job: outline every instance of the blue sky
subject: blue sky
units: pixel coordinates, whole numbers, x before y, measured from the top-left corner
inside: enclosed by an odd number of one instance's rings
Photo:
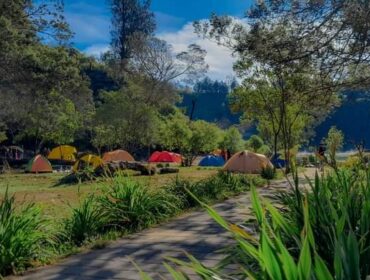
[[[209,75],[216,79],[223,79],[232,74],[232,63],[234,60],[228,51],[218,46],[211,42],[207,42],[197,37],[193,32],[191,25],[192,20],[207,19],[214,11],[218,14],[228,14],[238,17],[242,17],[245,11],[251,3],[251,0],[152,0],[152,9],[155,13],[157,22],[157,35],[161,38],[169,42],[173,47],[174,51],[181,51],[185,49],[188,44],[195,43],[199,44],[208,51],[207,62],[210,66]],[[72,30],[75,34],[73,42],[76,47],[88,54],[93,55],[98,55],[109,48],[110,36],[110,12],[108,4],[108,0],[64,0],[65,6],[65,14]],[[219,60],[221,55],[224,60]]]

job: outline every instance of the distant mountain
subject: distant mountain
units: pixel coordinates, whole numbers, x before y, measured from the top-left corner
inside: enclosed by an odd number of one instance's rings
[[[364,141],[366,147],[370,148],[370,98],[363,93],[353,92],[347,94],[340,107],[330,114],[327,119],[316,128],[316,135],[313,140],[313,144],[319,144],[320,140],[327,135],[327,133],[331,126],[335,126],[339,129],[343,131],[345,138],[344,150],[354,149],[354,145]]]

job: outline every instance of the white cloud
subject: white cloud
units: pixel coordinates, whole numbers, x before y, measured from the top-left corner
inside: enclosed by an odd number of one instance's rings
[[[68,1],[69,3],[65,7],[65,16],[67,21],[70,25],[72,30],[75,34],[74,40],[78,45],[82,45],[101,44],[109,42],[110,38],[110,13],[108,5],[103,5],[97,6],[84,0],[82,1]]]
[[[109,44],[95,44],[93,45],[92,45],[83,50],[83,52],[90,56],[93,56],[99,58],[103,53],[107,52],[110,48]]]
[[[194,33],[194,29],[191,23],[189,23],[185,25],[179,31],[173,32],[165,32],[158,34],[158,37],[166,41],[172,45],[173,49],[176,53],[186,50],[188,45],[194,43],[199,45],[207,51],[206,61],[209,66],[208,76],[214,79],[224,80],[228,76],[235,75],[232,68],[236,58],[232,56],[232,52],[228,48],[221,46],[214,42],[206,39],[201,38],[196,34]]]

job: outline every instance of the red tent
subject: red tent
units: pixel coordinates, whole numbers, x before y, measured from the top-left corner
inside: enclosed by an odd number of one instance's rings
[[[36,155],[35,157],[30,160],[26,167],[25,171],[31,173],[49,173],[54,172],[50,163],[46,158],[41,155]]]
[[[175,163],[181,163],[182,159],[181,155],[179,154],[166,151],[161,152],[155,151],[150,157],[148,161],[151,163],[158,163],[162,162]]]

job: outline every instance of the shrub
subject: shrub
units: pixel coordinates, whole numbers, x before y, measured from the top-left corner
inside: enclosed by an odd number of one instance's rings
[[[356,155],[351,155],[353,156],[349,156],[341,165],[343,167],[349,169],[356,169],[361,166],[361,161],[360,157]]]
[[[178,210],[178,200],[173,194],[166,192],[162,189],[153,191],[148,189],[148,187],[130,179],[119,176],[117,176],[112,179],[112,185],[107,188],[107,193],[99,198],[102,214],[108,218],[110,224],[115,227],[124,228],[130,230],[138,230],[146,228],[163,220],[174,215]]]
[[[194,207],[199,205],[198,201],[194,199],[193,195],[202,201],[210,202],[227,198],[230,194],[237,194],[241,192],[249,190],[251,185],[256,183],[260,185],[262,183],[256,181],[254,177],[250,177],[240,174],[232,174],[228,172],[219,171],[215,176],[196,182],[192,182],[176,178],[172,183],[165,187],[165,190],[179,198],[180,202],[180,206],[182,209]]]
[[[177,175],[173,182],[164,187],[165,192],[169,193],[178,198],[178,207],[181,209],[185,209],[197,206],[198,202],[190,195],[189,191],[194,192],[194,188],[195,184],[187,180],[181,180]]]
[[[348,170],[341,170],[335,173],[323,178],[316,177],[315,181],[311,186],[312,192],[304,193],[297,185],[294,191],[281,195],[279,201],[286,207],[286,217],[288,221],[298,229],[302,227],[303,223],[303,210],[301,206],[304,196],[309,204],[309,218],[316,244],[318,253],[328,265],[330,270],[334,272],[334,267],[339,265],[336,258],[357,258],[361,261],[356,269],[360,269],[363,276],[370,275],[370,234],[370,224],[367,219],[370,215],[370,175],[367,171],[359,170],[352,172]],[[347,256],[338,256],[339,253],[347,254]],[[294,238],[294,237],[288,237],[288,241]],[[352,244],[346,244],[346,242],[355,242]],[[350,248],[349,245],[357,247]],[[357,250],[357,253],[350,250]],[[350,262],[348,259],[348,266]]]
[[[97,235],[103,228],[106,223],[106,220],[99,207],[96,200],[93,196],[89,196],[83,200],[79,207],[72,209],[72,214],[70,218],[65,221],[65,235],[76,245],[80,245],[86,240]]]
[[[41,218],[40,209],[33,204],[28,204],[23,206],[19,209],[15,207],[15,200],[14,196],[9,196],[6,191],[4,198],[0,203],[0,276],[21,271],[25,269],[32,264],[32,262],[38,259],[43,251],[41,244],[48,242],[48,237],[45,232],[45,227],[46,221]]]
[[[276,174],[275,169],[273,167],[267,166],[266,167],[262,169],[261,173],[261,177],[267,180],[271,180],[275,178]]]
[[[311,154],[308,156],[308,160],[310,164],[315,165],[316,165],[317,162],[316,159],[315,155]]]

